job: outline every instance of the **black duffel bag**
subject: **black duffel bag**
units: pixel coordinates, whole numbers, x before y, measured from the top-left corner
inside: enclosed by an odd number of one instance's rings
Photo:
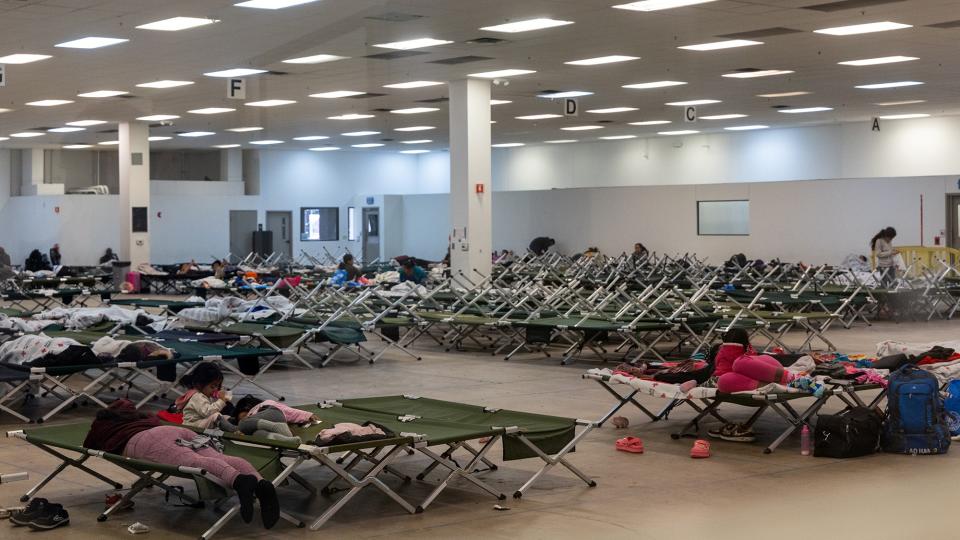
[[[874,409],[862,407],[856,407],[843,414],[835,415],[819,415],[814,434],[814,457],[848,458],[864,456],[877,452],[883,421],[881,414]]]

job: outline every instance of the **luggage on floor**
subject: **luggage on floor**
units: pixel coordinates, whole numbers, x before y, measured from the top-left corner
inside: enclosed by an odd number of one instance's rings
[[[863,407],[856,407],[842,414],[834,415],[819,415],[814,434],[814,457],[848,458],[864,456],[875,453],[878,449],[883,420],[880,414],[874,409]]]
[[[887,417],[881,436],[881,445],[884,452],[911,454],[939,454],[947,452],[951,441],[937,379],[934,375],[913,365],[906,365],[890,375],[888,392]]]
[[[960,436],[960,380],[951,380],[947,387],[947,395],[944,401],[944,407],[946,411],[948,428],[950,429],[951,436]]]

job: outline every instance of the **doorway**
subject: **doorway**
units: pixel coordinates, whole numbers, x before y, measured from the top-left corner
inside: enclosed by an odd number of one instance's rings
[[[231,210],[229,213],[229,248],[231,256],[231,262],[244,259],[253,251],[253,235],[257,228],[257,210]]]
[[[960,249],[960,195],[947,195],[947,208],[946,214],[947,218],[946,237],[946,246],[956,249]]]
[[[380,227],[379,212],[379,208],[363,208],[362,217],[362,255],[363,261],[368,263],[373,262],[380,257],[380,236],[379,231]]]
[[[280,255],[287,260],[292,259],[292,212],[286,211],[268,211],[266,215],[267,229],[272,232],[273,238],[273,246],[274,252]]]

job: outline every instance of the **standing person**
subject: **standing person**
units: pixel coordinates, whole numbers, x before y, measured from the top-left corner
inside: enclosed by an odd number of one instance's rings
[[[61,256],[59,244],[55,243],[49,252],[49,257],[51,265],[55,267],[61,265],[62,256]]]
[[[643,244],[638,242],[634,246],[634,250],[631,256],[631,261],[635,264],[639,263],[647,257],[649,253],[647,249]]]
[[[412,281],[414,284],[421,285],[426,282],[428,275],[426,271],[422,267],[415,265],[413,259],[408,257],[402,264],[400,275],[400,282]]]
[[[346,281],[351,282],[356,282],[361,276],[361,270],[354,265],[354,256],[348,253],[343,256],[342,261],[338,266],[338,270],[343,270],[347,273]]]
[[[530,242],[529,250],[538,256],[545,254],[549,248],[556,244],[554,239],[547,237],[537,237]]]
[[[115,261],[119,261],[119,257],[113,252],[112,248],[108,247],[100,258],[98,263],[101,265],[108,265]]]
[[[898,232],[892,227],[886,227],[874,236],[870,242],[870,246],[876,257],[877,264],[877,268],[880,273],[880,284],[884,287],[890,287],[895,283],[897,276],[895,258],[900,252],[892,247],[892,242]]]

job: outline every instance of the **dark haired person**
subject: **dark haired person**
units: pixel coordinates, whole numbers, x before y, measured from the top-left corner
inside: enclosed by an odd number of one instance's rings
[[[354,265],[354,256],[348,253],[344,255],[342,261],[338,266],[338,270],[343,270],[347,272],[346,281],[357,281],[361,276],[361,270]]]
[[[896,230],[892,227],[887,227],[875,235],[870,242],[870,246],[875,255],[877,268],[880,273],[880,284],[884,287],[890,287],[896,282],[897,276],[895,258],[900,252],[892,247],[892,242],[897,234]]]
[[[413,260],[408,258],[402,264],[400,274],[400,282],[410,281],[418,285],[422,285],[426,282],[428,275],[426,271],[421,267],[416,265]]]
[[[537,237],[530,242],[529,250],[538,256],[540,256],[546,253],[550,247],[554,246],[556,243],[554,239],[547,237]]]

